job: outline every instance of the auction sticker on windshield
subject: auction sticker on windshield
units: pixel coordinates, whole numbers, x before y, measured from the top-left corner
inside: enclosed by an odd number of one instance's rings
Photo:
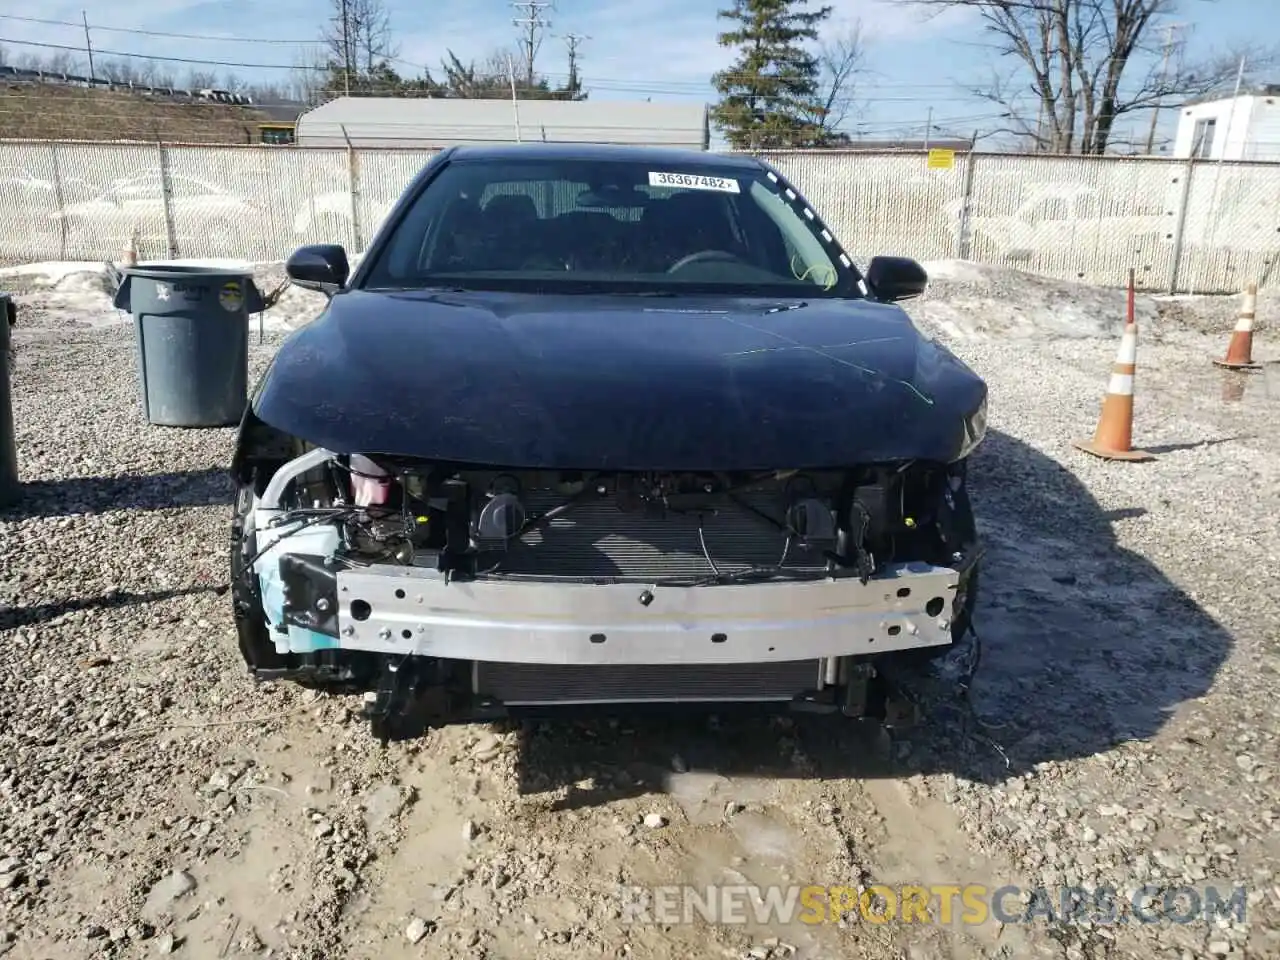
[[[649,186],[661,186],[677,188],[700,189],[731,193],[740,193],[739,185],[736,179],[666,172],[648,172]]]

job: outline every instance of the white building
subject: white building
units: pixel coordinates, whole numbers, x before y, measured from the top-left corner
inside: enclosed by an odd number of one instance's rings
[[[1192,101],[1184,104],[1180,113],[1173,151],[1173,157],[1182,159],[1280,161],[1280,83],[1241,91],[1240,96]]]
[[[477,99],[340,97],[302,114],[297,120],[296,141],[301,146],[338,147],[397,147],[436,149],[457,144],[529,141],[634,144],[707,150],[710,136],[707,105],[683,101],[662,103],[609,101],[503,100]]]

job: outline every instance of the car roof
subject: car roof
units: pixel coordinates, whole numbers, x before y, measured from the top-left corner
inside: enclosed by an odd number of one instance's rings
[[[759,170],[763,165],[756,157],[746,154],[724,154],[688,149],[611,144],[533,142],[529,143],[481,145],[460,145],[450,150],[450,160],[497,160],[635,161],[659,165],[688,165],[724,167]]]

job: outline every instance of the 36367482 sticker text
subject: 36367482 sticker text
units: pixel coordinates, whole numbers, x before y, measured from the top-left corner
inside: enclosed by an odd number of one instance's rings
[[[735,194],[741,192],[736,179],[669,172],[649,172],[648,181],[650,186],[708,190]]]

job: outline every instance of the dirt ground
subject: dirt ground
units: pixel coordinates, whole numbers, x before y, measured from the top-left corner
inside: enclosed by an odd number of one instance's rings
[[[25,499],[0,520],[0,954],[9,960],[85,957],[538,957],[951,958],[1274,957],[1280,954],[1280,785],[1276,782],[1280,600],[1265,578],[1280,562],[1280,371],[1225,375],[1208,362],[1224,345],[1220,303],[1189,323],[1185,303],[1143,329],[1134,440],[1157,455],[1150,464],[1106,464],[1073,450],[1070,440],[1091,434],[1116,344],[1113,337],[966,337],[954,346],[991,384],[991,432],[973,462],[974,499],[988,550],[977,622],[983,654],[967,700],[943,680],[917,688],[924,717],[916,728],[887,730],[825,718],[659,718],[446,728],[406,744],[377,745],[351,699],[249,680],[236,651],[227,586],[230,430],[186,431],[147,427],[140,418],[129,327],[71,327],[33,308],[18,333],[15,408]],[[1181,923],[1009,922],[627,923],[623,887],[672,884],[963,885],[1087,888],[1247,888],[1245,916]],[[252,350],[259,371],[281,334]],[[1258,355],[1280,360],[1280,348],[1260,340]]]

